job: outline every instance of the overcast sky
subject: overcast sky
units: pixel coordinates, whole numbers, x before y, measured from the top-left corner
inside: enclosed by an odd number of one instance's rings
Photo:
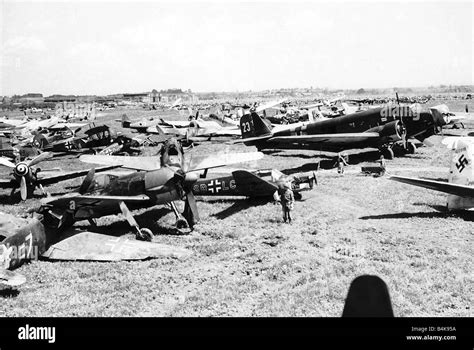
[[[153,89],[179,88],[197,91],[237,91],[292,87],[366,88],[423,86],[445,84],[473,84],[473,6],[471,2],[417,3],[398,2],[272,3],[267,2],[177,3],[78,2],[60,3],[48,2],[20,3],[0,2],[0,95],[24,94],[30,92],[72,94],[105,94],[149,91]]]

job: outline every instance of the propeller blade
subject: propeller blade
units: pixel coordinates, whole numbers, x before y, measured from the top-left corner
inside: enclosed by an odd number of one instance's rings
[[[30,167],[43,161],[46,159],[50,158],[53,156],[52,153],[48,152],[44,152],[40,154],[27,163],[28,166]]]
[[[188,190],[186,194],[185,206],[183,214],[188,223],[191,228],[200,220],[197,206],[195,198],[193,193],[192,190]]]
[[[27,199],[27,189],[26,180],[25,176],[22,176],[21,179],[20,184],[20,188],[21,198],[23,201]]]
[[[79,192],[81,195],[85,193],[86,193],[92,182],[94,178],[95,174],[95,168],[91,168],[84,179],[80,187]]]
[[[8,159],[1,157],[0,158],[0,165],[2,165],[6,166],[10,168],[15,168],[15,164],[8,160]]]

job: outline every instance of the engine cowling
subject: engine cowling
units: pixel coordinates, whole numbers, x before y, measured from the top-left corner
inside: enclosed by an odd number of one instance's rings
[[[376,132],[380,134],[380,136],[384,136],[386,137],[391,136],[397,138],[398,140],[402,140],[406,135],[406,129],[404,125],[399,120],[395,120],[390,122],[383,125],[378,126],[374,128],[367,130],[369,132]]]

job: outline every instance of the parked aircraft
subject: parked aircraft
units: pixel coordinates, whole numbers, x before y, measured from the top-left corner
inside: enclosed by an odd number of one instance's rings
[[[447,210],[472,210],[474,207],[474,137],[448,137],[443,140],[443,143],[452,149],[450,173],[449,172],[448,182],[426,179],[415,178],[400,176],[390,176],[388,179],[437,191],[448,193],[447,204]]]
[[[26,200],[33,192],[36,188],[40,188],[43,194],[47,195],[43,187],[49,185],[62,181],[75,178],[86,175],[89,170],[81,171],[65,172],[60,174],[45,176],[38,176],[42,169],[33,167],[46,159],[51,158],[52,154],[48,152],[44,152],[30,160],[19,162],[15,164],[5,158],[0,158],[0,165],[2,165],[12,169],[11,177],[8,179],[0,179],[0,188],[12,188],[11,196],[15,194],[16,189],[20,188],[21,199]],[[102,171],[109,170],[116,167],[107,166],[109,167],[97,168],[96,171]]]
[[[301,192],[311,190],[317,182],[315,173],[287,176],[274,168],[269,170],[259,170],[255,171],[237,170],[229,174],[214,177],[207,179],[198,179],[194,184],[192,188],[194,194],[204,196],[235,196],[258,197],[272,197],[279,187],[285,183],[290,182],[296,198],[301,198]]]
[[[240,121],[242,139],[235,141],[254,146],[260,150],[265,149],[309,149],[336,152],[349,149],[368,148],[378,148],[387,159],[392,159],[394,155],[392,148],[395,143],[401,141],[407,153],[414,153],[416,149],[415,144],[407,140],[412,137],[422,140],[436,133],[438,126],[444,124],[444,120],[438,118],[430,111],[425,111],[414,113],[408,107],[388,105],[382,108],[377,108],[331,119],[285,125],[272,126],[269,122],[261,118],[257,113],[245,114]]]
[[[50,212],[42,208],[42,214],[34,213],[34,217],[28,220],[0,212],[0,285],[15,287],[23,284],[27,278],[15,271],[9,271],[18,267],[25,262],[45,258],[49,260],[100,261],[139,260],[162,257],[171,257],[183,259],[191,255],[189,250],[164,244],[131,240],[121,236],[113,236],[86,231],[75,228],[70,228],[64,231],[57,226],[57,220],[51,216]]]
[[[94,218],[121,213],[125,216],[130,225],[135,229],[137,238],[151,241],[152,233],[148,228],[140,228],[130,212],[129,208],[145,208],[159,204],[170,203],[177,219],[176,224],[178,228],[192,227],[199,218],[194,196],[192,192],[192,186],[198,178],[196,171],[204,170],[206,175],[207,169],[236,163],[256,160],[261,158],[264,154],[257,152],[224,154],[207,157],[194,156],[186,161],[184,157],[182,146],[176,139],[172,138],[162,146],[161,157],[128,157],[89,155],[80,156],[80,160],[91,163],[107,165],[119,165],[123,167],[142,171],[123,176],[103,175],[95,177],[93,169],[89,172],[77,193],[68,194],[62,197],[47,199],[44,203],[54,215],[59,218],[62,226],[72,225],[74,221],[85,220],[93,221]],[[185,208],[183,213],[179,213],[173,201],[185,199]]]
[[[83,153],[93,151],[104,148],[112,144],[119,136],[117,132],[106,125],[102,125],[96,126],[92,123],[88,130],[77,130],[74,135],[68,138],[54,141],[51,144],[46,137],[42,134],[37,135],[34,140],[34,145],[35,145],[45,151],[71,153]]]

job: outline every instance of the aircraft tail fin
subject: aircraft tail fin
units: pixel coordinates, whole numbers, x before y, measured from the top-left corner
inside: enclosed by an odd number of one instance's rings
[[[450,169],[449,180],[450,183],[467,186],[474,186],[474,168],[473,164],[474,160],[474,139],[470,138],[460,137],[457,141],[453,143],[453,150]],[[467,209],[474,208],[474,198],[470,197],[463,197],[451,194],[448,197],[448,209],[451,210]]]
[[[265,135],[271,135],[271,126],[269,122],[263,119],[256,113],[247,114],[242,116],[240,120],[240,125],[242,137],[244,139],[248,138],[252,138]]]
[[[341,102],[341,104],[344,109],[344,112],[347,116],[347,114],[351,114],[355,112],[356,110],[356,108],[352,107],[346,103],[345,102]]]
[[[123,114],[122,117],[122,127],[127,128],[129,128],[131,123],[131,121],[127,115],[128,114]]]

